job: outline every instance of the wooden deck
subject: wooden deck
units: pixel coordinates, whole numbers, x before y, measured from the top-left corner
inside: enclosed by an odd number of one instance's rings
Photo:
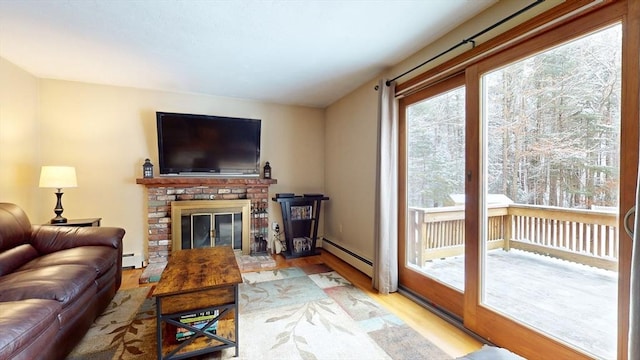
[[[497,249],[489,251],[485,275],[486,289],[484,300],[486,305],[526,324],[588,351],[598,358],[615,359],[617,332],[617,272],[611,271],[514,249],[508,251]],[[422,270],[437,279],[456,288],[463,289],[463,255],[450,258],[428,261]]]

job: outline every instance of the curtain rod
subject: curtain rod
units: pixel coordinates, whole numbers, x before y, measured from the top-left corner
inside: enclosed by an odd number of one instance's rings
[[[472,43],[472,47],[475,47],[475,38],[476,38],[492,30],[519,15],[544,2],[546,0],[536,0],[535,2],[508,16],[488,27],[466,39],[463,39],[462,41],[448,49],[440,53],[420,64],[389,80],[386,80],[385,84],[388,86],[394,81],[418,69],[436,59],[454,50],[459,47],[468,43]],[[377,90],[379,86],[375,86],[375,90]]]

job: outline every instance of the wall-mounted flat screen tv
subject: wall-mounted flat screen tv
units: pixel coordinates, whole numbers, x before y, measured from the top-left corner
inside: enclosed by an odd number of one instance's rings
[[[160,175],[176,175],[247,176],[260,176],[260,155],[261,119],[236,118],[219,116],[157,112],[157,134]]]

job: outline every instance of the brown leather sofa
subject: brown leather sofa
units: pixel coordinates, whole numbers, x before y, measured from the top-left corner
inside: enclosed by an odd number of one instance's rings
[[[124,229],[109,227],[65,227],[32,225],[27,216],[18,206],[8,203],[0,203],[0,359],[63,359],[82,338],[98,315],[107,307],[120,286],[122,277],[122,240],[125,233]]]

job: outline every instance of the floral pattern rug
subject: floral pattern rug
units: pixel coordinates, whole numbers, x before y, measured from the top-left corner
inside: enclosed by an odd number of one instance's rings
[[[300,359],[304,360],[337,359],[429,359],[437,360],[452,358],[420,335],[326,265],[309,266],[247,273],[243,274],[244,283],[239,288],[239,359]],[[81,359],[109,360],[114,359],[156,359],[155,301],[151,296],[150,288],[140,288],[118,292],[111,305],[94,325],[68,358],[72,360]],[[234,359],[234,348],[198,357],[202,359]]]

